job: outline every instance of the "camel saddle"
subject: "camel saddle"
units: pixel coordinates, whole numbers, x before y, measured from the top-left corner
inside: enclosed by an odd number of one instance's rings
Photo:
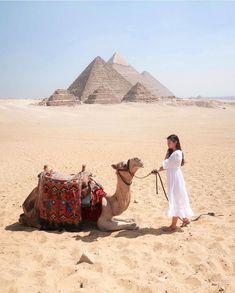
[[[45,230],[59,230],[63,229],[70,230],[81,230],[81,222],[88,221],[96,222],[100,216],[102,211],[102,198],[106,196],[102,186],[97,182],[94,179],[90,173],[84,171],[75,175],[63,176],[56,172],[43,171],[38,175],[39,179],[38,184],[29,195],[23,203],[23,209],[24,213],[20,215],[19,221],[23,224]]]

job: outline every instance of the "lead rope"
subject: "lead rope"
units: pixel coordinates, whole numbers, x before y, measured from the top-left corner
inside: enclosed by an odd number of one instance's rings
[[[155,175],[156,177],[156,194],[158,194],[158,177],[159,177],[162,188],[165,196],[168,202],[168,199],[163,183],[162,179],[158,171],[155,171],[155,173],[149,172],[151,173],[149,173],[145,176],[141,177],[134,175],[135,178],[140,179],[144,179],[151,175]]]
[[[158,194],[158,177],[159,177],[162,188],[165,196],[168,202],[169,200],[166,193],[163,183],[162,179],[158,171],[155,171],[155,173],[149,172],[151,173],[149,173],[145,176],[141,177],[134,175],[135,178],[140,179],[144,179],[153,174],[154,175],[156,176],[156,194]],[[192,221],[196,221],[200,219],[201,217],[201,216],[205,215],[210,216],[223,216],[222,214],[218,215],[217,215],[213,212],[209,212],[207,213],[203,213],[196,217],[197,218],[191,219],[191,223]],[[179,217],[179,218],[183,223],[183,219]]]

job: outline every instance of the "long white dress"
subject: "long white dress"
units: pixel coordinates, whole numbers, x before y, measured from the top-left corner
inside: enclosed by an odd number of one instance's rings
[[[181,169],[180,170],[182,159],[182,150],[176,150],[171,154],[169,158],[164,160],[162,164],[163,168],[167,170],[167,187],[169,203],[169,207],[166,210],[166,216],[171,217],[175,217],[188,218],[193,216],[193,212],[191,208],[186,188],[185,183]]]

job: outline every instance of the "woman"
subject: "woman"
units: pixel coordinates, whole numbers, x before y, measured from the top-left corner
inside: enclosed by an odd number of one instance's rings
[[[172,221],[171,225],[163,230],[168,231],[174,231],[176,230],[178,218],[182,218],[183,220],[181,227],[187,226],[190,222],[189,217],[193,216],[192,210],[190,206],[189,200],[183,176],[180,167],[184,165],[184,157],[183,153],[181,149],[180,141],[177,135],[173,134],[167,137],[167,142],[168,148],[165,159],[162,164],[162,165],[158,171],[168,170],[167,171],[167,187],[169,203],[169,207],[166,211],[166,216],[172,217]],[[152,173],[156,173],[158,170],[153,170]]]

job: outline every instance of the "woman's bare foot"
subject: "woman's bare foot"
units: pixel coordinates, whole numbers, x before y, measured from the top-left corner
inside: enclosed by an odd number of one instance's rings
[[[178,227],[174,226],[171,225],[171,226],[163,228],[163,231],[166,232],[172,232],[176,231],[176,228]]]
[[[190,223],[189,219],[185,218],[184,220],[183,218],[183,224],[182,222],[181,227],[187,227]]]

